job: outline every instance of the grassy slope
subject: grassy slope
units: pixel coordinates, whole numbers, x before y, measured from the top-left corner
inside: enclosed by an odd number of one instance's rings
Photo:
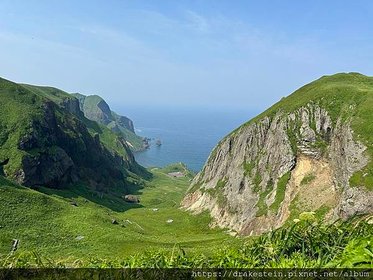
[[[58,104],[59,104],[65,99],[71,99],[74,97],[69,94],[59,89],[53,87],[43,86],[38,86],[26,84],[21,84],[22,86],[31,91],[34,93],[49,99]]]
[[[188,186],[190,177],[178,178],[170,178],[162,169],[153,169],[154,178],[146,183],[146,188],[136,190],[142,202],[138,205],[126,203],[115,194],[106,194],[101,198],[94,192],[89,193],[82,187],[71,190],[55,190],[42,188],[39,192],[15,185],[0,177],[0,255],[9,253],[12,238],[20,239],[20,252],[32,250],[54,259],[89,259],[90,257],[113,258],[128,256],[149,249],[172,249],[175,244],[179,244],[188,251],[199,252],[210,254],[225,242],[236,244],[238,242],[220,230],[208,229],[209,220],[208,215],[194,216],[178,209],[180,200]],[[80,235],[85,237],[80,242],[74,238]],[[70,201],[77,201],[78,207],[70,205]],[[116,219],[119,225],[111,224],[112,219]],[[167,224],[167,219],[174,219],[173,223]],[[155,207],[159,211],[152,211]]]
[[[355,137],[367,146],[367,153],[371,159],[373,158],[373,77],[368,77],[358,73],[340,73],[329,76],[324,76],[300,88],[290,95],[285,97],[265,111],[241,126],[225,137],[233,135],[238,132],[241,128],[259,120],[267,116],[272,117],[279,111],[286,113],[294,112],[297,109],[310,103],[317,104],[328,111],[334,123],[339,116],[344,120],[350,121]],[[361,171],[353,175],[350,182],[352,186],[364,186],[373,191],[373,160],[369,160],[369,164]],[[217,150],[219,143],[212,153],[213,156]]]
[[[13,172],[18,169],[21,164],[22,155],[26,153],[26,152],[16,149],[14,143],[18,143],[21,136],[30,129],[31,125],[30,120],[42,119],[43,113],[41,107],[43,102],[43,98],[37,95],[29,94],[28,90],[21,86],[1,78],[0,79],[0,106],[1,110],[0,121],[0,159],[4,159],[8,157],[12,157],[12,161],[5,167]],[[6,118],[1,118],[1,116],[6,116]]]

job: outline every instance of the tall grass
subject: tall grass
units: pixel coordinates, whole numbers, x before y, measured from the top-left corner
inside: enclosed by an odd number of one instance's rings
[[[288,268],[349,267],[362,267],[371,268],[373,264],[373,228],[371,223],[373,216],[357,217],[348,221],[340,221],[327,225],[318,223],[312,214],[302,216],[291,225],[271,232],[258,237],[249,239],[239,248],[223,248],[210,257],[201,254],[197,255],[188,255],[181,246],[175,245],[171,251],[161,250],[147,252],[122,259],[103,259],[93,258],[87,261],[75,260],[61,260],[55,261],[42,257],[36,253],[10,255],[0,258],[0,265],[7,268],[20,267],[77,267],[100,268],[206,268]]]

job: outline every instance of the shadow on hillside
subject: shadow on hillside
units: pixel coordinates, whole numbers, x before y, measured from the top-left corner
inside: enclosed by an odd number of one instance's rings
[[[23,187],[13,182],[5,177],[4,173],[0,173],[0,185],[3,186],[9,186],[17,188],[26,188],[24,187]]]
[[[100,126],[97,122],[90,120],[84,117],[83,119],[82,117],[83,122],[87,127],[87,128],[91,129],[100,134],[103,133],[103,132]]]
[[[145,207],[140,203],[132,203],[126,202],[123,198],[124,195],[128,193],[138,196],[142,194],[141,189],[144,187],[131,184],[133,185],[127,186],[127,190],[119,191],[121,190],[108,190],[100,192],[89,188],[87,186],[81,185],[72,186],[68,188],[64,189],[55,189],[43,187],[32,188],[44,194],[57,196],[65,199],[69,201],[71,205],[76,207],[83,206],[87,203],[91,202],[96,204],[100,207],[104,207],[116,212],[123,212],[130,209],[141,208]]]

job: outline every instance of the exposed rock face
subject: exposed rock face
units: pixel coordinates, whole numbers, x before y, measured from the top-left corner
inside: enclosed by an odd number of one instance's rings
[[[117,122],[119,126],[125,127],[130,130],[130,131],[135,132],[134,130],[134,126],[132,120],[131,120],[128,118],[123,116],[115,115],[116,119],[116,123]]]
[[[99,123],[110,127],[114,130],[120,131],[120,127],[125,128],[129,130],[134,133],[134,128],[132,120],[126,117],[115,114],[117,113],[112,112],[108,104],[101,97],[96,95],[86,96],[79,94],[73,94],[79,100],[80,108],[88,119],[95,121]]]
[[[85,116],[89,119],[93,120],[106,125],[110,123],[111,121],[112,116],[111,115],[111,111],[107,103],[102,99],[100,100],[99,100],[96,106],[88,106],[87,103],[84,103],[82,109],[83,107],[83,112],[85,112]]]
[[[346,219],[351,216],[355,214],[373,213],[373,197],[371,193],[366,190],[362,188],[349,188],[344,191],[340,197],[338,205],[334,212],[334,215],[343,219]]]
[[[69,112],[79,117],[83,117],[84,115],[80,108],[79,100],[75,98],[65,98],[60,105],[62,107]]]
[[[348,124],[340,122],[342,120],[338,120],[334,130],[333,136],[330,142],[330,156],[331,162],[335,171],[335,176],[337,179],[340,186],[348,186],[349,179],[353,173],[357,171],[362,169],[368,162],[368,158],[364,156],[364,152],[367,148],[361,143],[353,140],[353,133]]]
[[[372,212],[373,193],[359,188],[350,188],[349,183],[350,175],[366,166],[368,159],[365,153],[366,147],[355,139],[349,121],[340,119],[333,122],[328,112],[320,106],[310,103],[289,114],[285,114],[281,110],[272,116],[265,116],[243,126],[221,141],[210,156],[202,171],[194,179],[188,193],[182,202],[182,207],[196,213],[208,210],[214,219],[214,225],[230,228],[244,235],[257,234],[282,226],[287,220],[304,211],[313,211],[329,219],[346,218],[356,213]]]
[[[33,157],[24,157],[22,161],[23,169],[20,170],[20,176],[16,177],[17,181],[27,186],[41,185],[58,187],[61,186],[78,181],[77,173],[72,160],[64,150],[58,147],[52,149],[41,153],[37,156]]]
[[[112,111],[107,103],[100,96],[94,95],[87,96],[77,93],[72,95],[79,100],[79,106],[85,117],[100,124],[105,126],[114,132],[121,135],[127,142],[132,151],[139,151],[143,150],[147,148],[146,143],[144,143],[144,138],[136,135],[134,127],[132,120],[127,117],[119,115]]]
[[[28,152],[22,158],[22,168],[18,170],[14,177],[18,183],[28,186],[35,186],[40,185],[52,187],[61,187],[79,180],[92,181],[96,182],[96,188],[107,186],[120,185],[124,186],[124,168],[129,168],[129,165],[136,164],[131,152],[129,157],[125,159],[110,152],[101,145],[98,134],[93,138],[83,123],[71,115],[61,112],[57,105],[52,102],[45,102],[43,108],[43,118],[32,122],[27,133],[20,138],[18,145],[18,149]],[[64,115],[63,120],[56,116],[58,113]],[[122,142],[118,142],[125,149],[129,148]]]

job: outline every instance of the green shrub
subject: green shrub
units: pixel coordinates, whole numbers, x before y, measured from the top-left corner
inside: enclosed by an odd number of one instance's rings
[[[290,179],[291,173],[289,172],[285,174],[278,180],[276,191],[275,201],[273,203],[270,207],[270,208],[273,212],[277,213],[283,200],[285,196],[286,185]]]

